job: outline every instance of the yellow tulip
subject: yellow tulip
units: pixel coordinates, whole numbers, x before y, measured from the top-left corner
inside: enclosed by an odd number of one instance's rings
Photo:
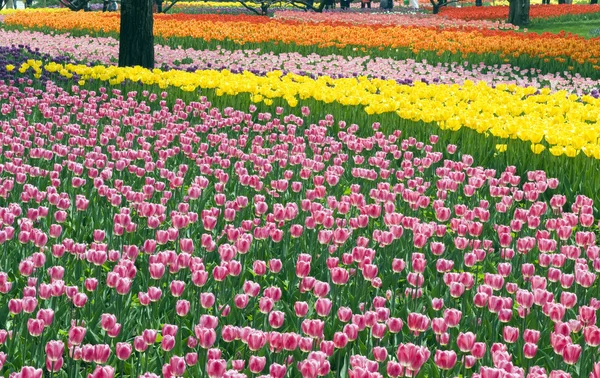
[[[533,153],[538,154],[539,154],[544,151],[546,147],[544,145],[538,144],[533,144],[530,146]]]

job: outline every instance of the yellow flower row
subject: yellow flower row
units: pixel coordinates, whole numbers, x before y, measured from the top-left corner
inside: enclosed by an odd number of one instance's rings
[[[550,153],[556,156],[565,155],[573,157],[582,152],[588,156],[600,159],[600,100],[587,95],[581,98],[562,92],[550,93],[547,89],[536,94],[536,89],[520,87],[515,85],[499,85],[493,88],[482,82],[476,84],[468,81],[463,85],[429,85],[417,82],[413,86],[401,85],[392,80],[370,79],[366,77],[335,79],[324,77],[314,79],[293,74],[284,75],[279,71],[274,71],[264,76],[257,76],[251,73],[235,74],[225,70],[221,71],[208,70],[191,73],[177,70],[166,71],[108,66],[89,67],[82,65],[48,63],[41,68],[70,78],[75,74],[81,78],[80,84],[90,79],[104,81],[116,86],[125,80],[138,81],[146,85],[157,85],[162,88],[175,87],[191,92],[200,89],[214,89],[218,95],[237,95],[243,93],[249,94],[253,102],[265,102],[268,106],[277,98],[282,98],[294,108],[300,100],[309,99],[327,103],[335,102],[343,105],[362,106],[369,115],[394,112],[404,119],[436,123],[441,128],[456,131],[464,127],[472,129],[487,136],[491,135],[506,139],[518,139],[531,143],[531,150],[537,154],[542,153],[547,146]],[[31,67],[41,67],[40,62],[26,62],[21,72]]]
[[[225,8],[238,8],[242,5],[238,2],[229,2],[207,1],[178,1],[175,7],[183,8],[190,7],[204,7],[208,8],[212,7]],[[295,7],[288,3],[281,1],[283,2],[275,2],[273,5],[277,7],[288,7],[292,8]],[[261,6],[261,3],[247,2],[246,5],[257,8]]]
[[[63,13],[72,12],[66,8],[38,8],[16,9],[9,9],[8,8],[0,10],[0,15],[8,15],[20,13],[28,14],[29,13]]]

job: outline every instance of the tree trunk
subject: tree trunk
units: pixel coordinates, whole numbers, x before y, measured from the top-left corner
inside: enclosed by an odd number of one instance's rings
[[[440,7],[439,3],[433,3],[433,7],[432,12],[434,14],[438,14],[440,9]]]
[[[509,15],[507,22],[517,26],[524,27],[529,25],[530,0],[510,0]]]
[[[591,4],[598,4],[598,0],[591,0],[590,3]]]
[[[153,27],[152,0],[124,0],[121,4],[120,38],[119,51],[119,67],[136,66],[141,66],[147,68],[154,68],[154,42]]]

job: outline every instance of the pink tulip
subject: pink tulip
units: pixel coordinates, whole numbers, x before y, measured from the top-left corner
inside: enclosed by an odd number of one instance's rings
[[[221,359],[217,359],[213,360],[210,360],[207,362],[207,366],[206,370],[209,377],[212,378],[221,378],[225,374],[226,368],[226,361]]]
[[[64,360],[61,356],[56,360],[54,360],[46,359],[46,369],[51,372],[57,372],[61,370],[64,364]]]
[[[264,357],[251,356],[249,360],[249,364],[248,365],[249,369],[252,373],[257,374],[261,372],[264,368],[266,364],[266,358]]]
[[[517,341],[519,334],[519,329],[514,327],[506,326],[505,326],[503,330],[503,335],[505,342],[510,343],[514,343]]]
[[[169,373],[173,376],[180,377],[184,375],[186,368],[186,363],[184,358],[179,356],[172,356],[170,360],[169,359],[168,369]]]
[[[210,293],[201,293],[200,297],[200,301],[203,308],[207,309],[213,307],[213,306],[215,302],[215,298],[214,294]]]
[[[332,306],[332,301],[327,298],[319,298],[315,303],[315,311],[316,311],[318,315],[323,317],[328,316],[331,310]]]
[[[132,348],[131,344],[127,343],[120,342],[116,344],[115,354],[119,360],[127,360],[130,356],[132,352]]]
[[[114,376],[115,370],[113,367],[109,366],[97,366],[93,372],[94,373],[90,374],[90,378],[113,378]]]
[[[458,347],[463,353],[470,352],[472,350],[476,340],[476,335],[471,332],[464,333],[460,332],[458,335],[457,339],[457,343]]]
[[[576,363],[579,359],[582,351],[582,347],[580,345],[574,344],[570,344],[565,346],[562,352],[562,355],[565,363],[572,365]]]
[[[453,351],[447,351],[437,350],[435,356],[434,362],[440,369],[445,370],[449,370],[453,368],[456,363],[457,357],[456,353]]]
[[[201,347],[205,349],[208,349],[213,346],[216,340],[216,333],[213,329],[196,326],[194,330],[196,336]]]
[[[287,370],[285,365],[280,365],[276,363],[274,363],[270,366],[269,371],[269,373],[271,377],[276,378],[283,378],[286,374]]]
[[[98,344],[94,346],[93,359],[95,363],[100,364],[105,364],[108,359],[110,355],[111,351],[110,346],[106,344]]]
[[[27,322],[27,329],[30,335],[36,337],[41,335],[44,329],[44,321],[42,320],[37,319],[33,319],[29,318]]]
[[[52,340],[47,343],[45,349],[47,361],[48,360],[52,362],[55,362],[62,358],[62,354],[64,353],[64,343],[61,341]]]
[[[142,336],[137,336],[134,338],[134,342],[133,345],[136,351],[139,352],[143,352],[147,350],[148,344],[147,344]]]
[[[268,318],[270,326],[277,329],[283,326],[285,315],[283,312],[277,311],[273,311],[269,314]]]

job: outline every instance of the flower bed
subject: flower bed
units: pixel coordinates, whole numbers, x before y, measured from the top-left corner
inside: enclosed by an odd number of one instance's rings
[[[600,6],[587,4],[561,4],[557,5],[531,5],[530,16],[533,19],[547,19],[558,18],[566,16],[575,16],[595,14],[600,18]],[[442,8],[440,15],[447,18],[465,20],[507,20],[509,12],[509,6],[487,6],[485,7],[465,7],[461,8],[449,7]]]
[[[441,145],[435,135],[422,142],[399,132],[378,131],[380,125],[352,125],[327,114],[314,123],[304,122],[312,111],[305,107],[296,115],[217,108],[204,98],[190,102],[147,91],[124,93],[101,86],[92,91],[75,86],[65,90],[48,81],[44,90],[2,85],[0,90],[16,99],[2,109],[10,129],[21,126],[19,112],[45,120],[34,132],[11,138],[11,152],[2,165],[5,175],[0,196],[6,200],[0,237],[3,250],[3,266],[18,268],[0,274],[1,303],[8,311],[0,339],[6,351],[0,354],[6,372],[19,372],[19,377],[40,376],[43,369],[64,373],[90,373],[92,378],[127,374],[146,376],[240,377],[255,374],[313,377],[337,374],[396,377],[464,373],[477,376],[498,375],[568,376],[567,372],[592,372],[600,369],[586,353],[597,341],[596,313],[600,303],[593,295],[599,286],[594,269],[598,260],[592,200],[580,195],[570,203],[556,188],[559,181],[538,170],[520,176],[513,166],[501,172],[483,167],[454,145]],[[561,366],[547,362],[548,354],[561,361]],[[82,104],[95,104],[102,112],[93,112]],[[90,126],[70,125],[71,117]],[[94,125],[111,124],[98,133]],[[17,160],[32,168],[24,172]]]
[[[345,23],[353,25],[399,26],[408,27],[430,27],[456,29],[465,28],[477,28],[495,30],[511,30],[516,28],[513,25],[502,22],[491,22],[487,20],[483,20],[465,21],[457,17],[451,20],[427,14],[376,13],[367,15],[359,13],[309,13],[287,10],[281,11],[276,11],[273,18],[277,20],[318,23]]]
[[[600,119],[600,99],[585,95],[581,101],[577,96],[565,97],[561,91],[552,95],[548,89],[537,93],[536,89],[503,84],[493,88],[482,82],[476,85],[466,81],[463,86],[449,85],[429,85],[418,82],[411,86],[399,84],[391,80],[369,79],[364,77],[341,79],[322,77],[315,79],[293,74],[282,75],[278,70],[263,76],[258,76],[248,72],[233,74],[227,71],[197,71],[193,73],[175,70],[167,71],[112,67],[49,63],[45,65],[40,61],[24,63],[18,70],[24,73],[31,69],[40,74],[47,71],[68,78],[76,74],[84,84],[87,80],[99,80],[113,84],[119,84],[125,81],[139,82],[145,85],[158,85],[162,88],[173,86],[187,92],[193,92],[199,89],[214,89],[217,95],[228,95],[249,94],[252,101],[272,105],[274,100],[282,99],[291,107],[297,106],[300,100],[310,99],[326,103],[334,102],[347,106],[362,107],[367,114],[395,113],[402,118],[413,121],[434,122],[442,129],[457,131],[464,127],[500,138],[517,139],[531,143],[532,152],[539,155],[547,148],[552,155],[574,157],[583,151],[588,157],[600,159],[600,147],[597,143],[599,136],[594,126]]]
[[[293,11],[280,13],[277,20],[245,16],[156,15],[156,70],[116,67],[118,15],[47,11],[7,12],[0,37],[0,377],[123,378],[243,378],[523,377],[600,378],[598,311],[600,302],[597,189],[600,185],[600,94],[597,89],[597,41],[561,35],[534,36],[484,28],[493,22],[449,22],[422,16],[372,14],[365,21],[352,14],[312,15],[300,20]],[[485,59],[495,63],[467,64],[465,58]],[[547,74],[572,65],[570,72]]]
[[[212,42],[231,49],[241,45],[263,46],[278,52],[305,48],[312,51],[316,48],[325,53],[348,47],[359,53],[360,49],[388,50],[387,54],[403,54],[431,61],[453,61],[460,59],[491,64],[512,62],[520,67],[536,67],[552,73],[566,69],[596,79],[598,75],[598,57],[600,53],[600,46],[595,39],[589,40],[582,37],[528,34],[505,31],[481,30],[451,30],[421,27],[417,28],[346,25],[335,23],[308,24],[288,21],[284,22],[256,16],[206,15],[156,15],[155,33],[166,39],[175,38],[179,45],[182,40],[191,47]],[[119,20],[116,14],[46,12],[27,15],[16,14],[6,16],[5,24],[29,28],[36,27],[70,31],[75,30],[88,30],[98,32],[114,32],[118,30]]]

